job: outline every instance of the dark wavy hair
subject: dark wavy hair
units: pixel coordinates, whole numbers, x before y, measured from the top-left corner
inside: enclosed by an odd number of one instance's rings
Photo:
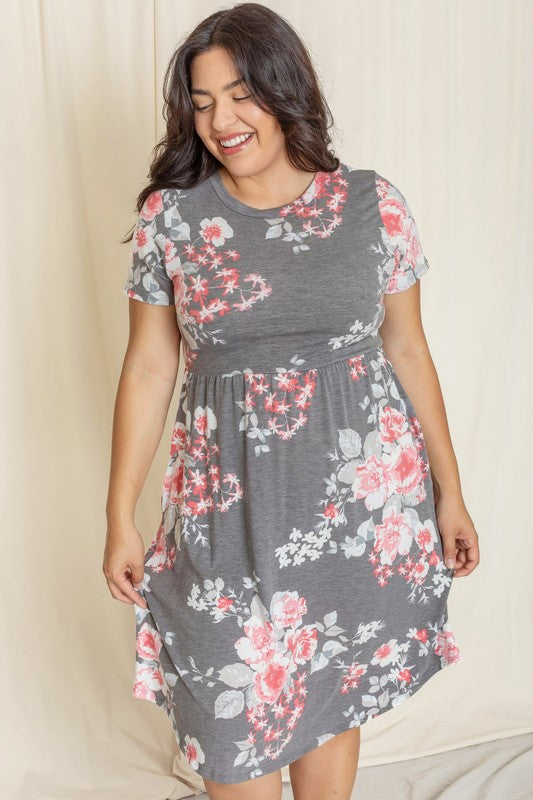
[[[220,163],[205,146],[195,130],[193,102],[190,93],[191,84],[190,67],[195,56],[217,46],[224,48],[231,56],[238,71],[257,105],[275,116],[285,137],[288,158],[295,167],[307,171],[335,171],[339,166],[339,160],[329,149],[331,139],[328,132],[333,123],[331,111],[324,97],[307,48],[296,32],[286,20],[271,9],[258,3],[246,2],[214,13],[199,23],[173,53],[165,74],[163,86],[163,116],[166,122],[166,132],[153,150],[148,183],[138,196],[136,206],[138,213],[151,192],[166,188],[186,189],[195,186],[217,170]],[[122,243],[132,240],[133,229]]]

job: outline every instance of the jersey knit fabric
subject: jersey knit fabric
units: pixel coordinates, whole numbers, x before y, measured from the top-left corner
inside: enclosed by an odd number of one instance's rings
[[[152,191],[137,218],[124,294],[133,299],[157,305],[174,305],[183,348],[184,372],[161,497],[161,522],[145,554],[142,587],[148,610],[135,604],[136,646],[133,696],[154,702],[168,714],[179,747],[191,768],[206,779],[233,784],[275,771],[334,736],[403,703],[441,669],[464,660],[448,619],[447,602],[454,571],[445,566],[423,431],[411,401],[384,350],[378,330],[385,316],[383,296],[407,290],[429,269],[410,208],[397,186],[373,170],[341,164],[335,172],[318,171],[301,197],[284,206],[260,210],[238,201],[225,187],[218,170],[193,188]]]

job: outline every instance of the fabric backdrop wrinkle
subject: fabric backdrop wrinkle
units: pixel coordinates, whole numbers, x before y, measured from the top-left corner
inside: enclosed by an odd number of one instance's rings
[[[130,251],[120,240],[133,224],[135,199],[146,180],[151,150],[165,129],[161,113],[163,72],[178,41],[202,19],[225,4],[168,0],[2,1],[3,125],[0,130],[3,159],[2,227],[4,287],[0,320],[3,356],[4,544],[1,571],[5,610],[2,616],[5,758],[0,780],[0,796],[22,800],[133,800],[184,797],[202,788],[202,781],[179,758],[170,724],[162,710],[131,695],[135,655],[133,606],[112,599],[102,572],[113,405],[128,334],[128,302],[122,292]],[[453,582],[448,611],[465,661],[437,675],[407,703],[363,725],[360,767],[390,763],[517,735],[533,730],[530,564],[533,557],[529,518],[531,430],[531,231],[533,114],[531,76],[532,2],[433,0],[337,1],[327,16],[319,0],[266,3],[295,25],[308,44],[335,120],[334,146],[342,161],[386,174],[408,197],[432,269],[420,281],[424,326],[441,383],[466,503],[481,538],[482,562],[473,575]],[[159,522],[161,487],[177,400],[175,392],[162,441],[137,507],[136,522],[148,544]]]

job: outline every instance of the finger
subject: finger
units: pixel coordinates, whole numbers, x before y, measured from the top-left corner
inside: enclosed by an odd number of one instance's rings
[[[138,590],[142,585],[144,577],[144,566],[139,567],[131,567],[131,577],[125,579],[125,584],[122,585],[123,590],[129,592],[131,597],[135,598],[135,603],[146,609],[147,605],[144,596]]]
[[[466,563],[462,553],[459,553],[456,559],[456,564],[453,573],[453,577],[459,577],[464,574],[464,571]]]
[[[109,589],[111,594],[113,598],[131,605],[132,603],[131,599],[126,595],[112,582],[108,580]]]
[[[444,540],[443,545],[443,559],[447,568],[450,569],[456,566],[456,548],[455,539],[451,539],[449,540]]]
[[[136,604],[143,608],[147,608],[146,600],[144,598],[139,592],[134,589],[129,579],[123,576],[118,576],[111,581],[116,590],[118,596],[117,599],[120,599],[131,604]]]
[[[142,594],[133,587],[141,586],[144,578],[144,566],[134,565],[130,565],[125,571],[121,571],[118,575],[114,576],[115,582],[120,590],[126,595],[135,603],[143,608],[147,607]]]
[[[468,575],[472,572],[479,562],[479,561],[472,552],[471,554],[470,549],[460,551],[461,558],[461,562],[458,569],[454,573],[454,577],[460,577]]]
[[[454,580],[456,578],[465,576],[470,574],[475,566],[470,567],[466,566],[464,567],[460,567],[454,570],[453,576]]]

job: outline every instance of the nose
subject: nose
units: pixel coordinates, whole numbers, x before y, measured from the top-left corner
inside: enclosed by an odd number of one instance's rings
[[[212,119],[212,128],[215,135],[218,136],[222,135],[226,130],[230,130],[234,125],[237,117],[230,104],[223,101],[215,103]]]

